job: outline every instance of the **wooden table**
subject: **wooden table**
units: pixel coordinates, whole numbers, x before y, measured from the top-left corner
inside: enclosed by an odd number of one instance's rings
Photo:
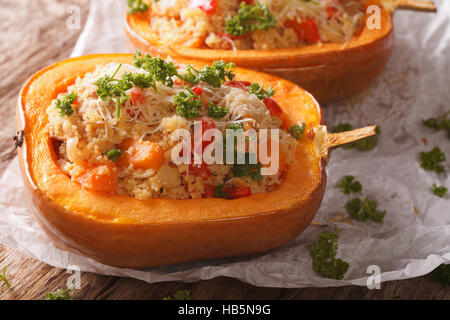
[[[1,111],[0,126],[7,129],[7,135],[0,135],[0,175],[4,170],[5,164],[15,157],[15,153],[11,146],[11,137],[15,134],[14,123],[16,96],[23,82],[36,71],[54,62],[68,57],[82,29],[67,29],[67,22],[70,16],[67,9],[71,5],[78,5],[81,11],[81,28],[84,24],[88,14],[89,0],[72,0],[68,1],[54,0],[0,0],[0,28],[1,32],[0,55],[0,105]],[[258,288],[230,278],[223,277],[191,284],[186,284],[174,282],[157,284],[150,284],[132,279],[98,275],[90,273],[81,273],[81,289],[72,291],[72,296],[77,299],[161,299],[166,296],[172,295],[178,290],[191,290],[193,299],[450,299],[450,290],[445,286],[435,283],[427,277],[384,283],[379,291],[358,287],[350,287],[315,289],[314,288],[302,289]],[[64,270],[55,268],[0,245],[0,268],[6,266],[8,278],[11,284],[11,290],[0,282],[0,299],[41,299],[46,292],[66,287],[66,280],[70,275]]]

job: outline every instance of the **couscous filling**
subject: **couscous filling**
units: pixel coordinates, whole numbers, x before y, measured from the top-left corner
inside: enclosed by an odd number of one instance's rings
[[[305,123],[300,123],[287,130],[281,128],[281,109],[272,97],[274,88],[266,88],[256,83],[239,82],[233,79],[232,64],[217,62],[200,70],[157,58],[136,54],[134,65],[113,63],[99,66],[94,71],[79,78],[53,101],[47,109],[49,121],[48,128],[50,137],[54,139],[60,167],[71,179],[88,191],[124,195],[143,200],[151,198],[164,198],[183,199],[209,197],[232,199],[273,190],[280,182],[286,169],[293,160],[295,149],[305,129]],[[262,164],[258,155],[255,163],[250,163],[253,153],[249,142],[241,152],[245,163],[208,163],[196,160],[196,156],[208,150],[209,146],[219,142],[217,136],[207,139],[195,135],[199,126],[203,134],[212,128],[227,138],[227,132],[242,132],[246,140],[251,140],[246,133],[253,132],[257,136],[264,130],[279,129],[279,168],[275,173],[265,175],[261,173],[267,165]],[[178,149],[184,133],[188,136],[188,149]],[[174,154],[188,161],[174,161]],[[224,139],[221,148],[230,142]],[[209,152],[217,155],[217,148]]]

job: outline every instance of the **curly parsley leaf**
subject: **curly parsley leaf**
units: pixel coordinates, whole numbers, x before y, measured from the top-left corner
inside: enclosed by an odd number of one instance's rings
[[[233,80],[236,75],[231,71],[235,67],[235,63],[226,63],[223,61],[215,61],[212,66],[208,65],[204,66],[202,70],[198,70],[190,65],[187,66],[186,72],[182,75],[178,75],[179,78],[191,84],[196,84],[202,81],[207,83],[214,87],[219,88],[226,79]]]
[[[345,207],[350,216],[354,219],[360,221],[365,222],[371,220],[377,223],[381,223],[383,222],[386,211],[381,211],[377,210],[377,202],[366,197],[363,202],[360,198],[356,198],[347,202]]]
[[[9,289],[11,286],[10,284],[6,277],[6,267],[4,267],[3,270],[2,274],[0,274],[0,280],[4,282],[4,283]]]
[[[319,239],[311,246],[310,251],[311,256],[313,259],[313,269],[319,274],[328,278],[342,280],[349,267],[349,264],[341,259],[336,259],[338,247],[338,238],[339,238],[337,226],[335,226],[334,232],[320,232],[318,235]]]
[[[185,86],[186,91],[179,91],[174,98],[174,103],[176,107],[176,113],[181,116],[189,119],[191,118],[195,118],[199,116],[199,110],[201,107],[201,101],[198,95],[193,92],[188,86]]]
[[[431,278],[435,281],[444,285],[450,285],[450,264],[443,264],[441,265],[431,272]]]
[[[445,168],[440,164],[446,160],[446,157],[439,147],[434,147],[431,151],[427,152],[421,152],[419,157],[420,161],[420,164],[422,168],[428,171],[434,171],[438,173],[441,173],[445,171]]]
[[[243,127],[242,123],[230,123],[227,127],[227,129],[236,130],[243,129]]]
[[[74,92],[72,92],[66,95],[61,99],[57,98],[55,104],[57,109],[59,109],[59,114],[61,117],[65,116],[69,116],[69,117],[74,113],[73,104],[76,100],[78,95]]]
[[[114,162],[116,162],[118,158],[120,158],[121,157],[123,153],[122,150],[114,148],[108,151],[104,151],[103,154],[109,159]]]
[[[141,0],[128,0],[127,3],[128,7],[128,11],[130,14],[134,14],[138,12],[144,12],[148,10],[148,4]]]
[[[131,83],[135,86],[144,89],[151,87],[156,91],[156,86],[154,78],[150,75],[149,74],[137,73],[126,72],[123,76],[124,81],[127,81]]]
[[[289,128],[288,131],[291,135],[293,137],[296,139],[298,139],[302,137],[305,131],[306,127],[306,123],[304,122],[303,121],[301,125],[294,125]]]
[[[431,188],[432,193],[439,197],[445,197],[448,191],[448,189],[444,186],[438,186],[435,184],[433,184],[433,186]]]
[[[261,174],[261,167],[262,167],[260,163],[251,164],[250,161],[250,153],[246,152],[248,153],[245,153],[245,162],[244,164],[240,164],[236,163],[237,161],[237,154],[234,155],[236,156],[235,163],[232,169],[233,176],[238,177],[249,177],[255,181],[257,182],[262,180],[263,176]]]
[[[268,90],[264,90],[263,85],[259,85],[258,83],[252,83],[249,88],[248,91],[251,94],[253,94],[261,100],[264,100],[271,97],[275,94],[274,88],[270,86]]]
[[[135,62],[134,63],[135,66],[144,70],[148,73],[147,77],[152,80],[151,86],[156,90],[156,81],[173,88],[174,82],[173,77],[175,76],[184,81],[191,84],[196,84],[202,81],[209,84],[214,87],[218,88],[221,87],[222,83],[228,79],[230,80],[234,79],[235,75],[232,70],[236,65],[233,63],[227,63],[223,61],[215,61],[211,66],[209,65],[204,66],[202,70],[196,70],[193,66],[189,65],[186,66],[186,70],[184,74],[179,73],[177,67],[172,62],[168,62],[160,58],[155,58],[147,54],[144,57],[138,50],[134,57]]]
[[[58,291],[53,292],[49,292],[45,293],[45,294],[44,300],[71,300],[71,296],[69,295],[70,289],[64,289],[66,290],[60,289],[56,290]]]
[[[378,125],[376,128],[376,134],[373,136],[348,144],[344,145],[343,148],[348,149],[356,149],[360,151],[369,151],[373,149],[377,146],[380,134],[381,134],[381,129]],[[351,124],[347,123],[341,123],[333,128],[332,132],[335,133],[348,131],[353,130],[353,126]]]
[[[155,58],[147,54],[144,56],[138,51],[137,51],[134,58],[135,62],[134,63],[135,66],[144,70],[148,72],[148,77],[152,79],[152,86],[156,92],[156,81],[157,81],[167,86],[171,87],[174,85],[173,76],[178,76],[178,71],[175,65],[171,62],[167,62],[160,58]]]
[[[432,129],[439,130],[443,130],[447,131],[447,136],[450,140],[450,110],[442,115],[436,118],[431,118],[424,120],[422,120],[422,124],[426,127]]]
[[[356,180],[355,181],[355,177],[350,175],[345,175],[341,180],[338,185],[344,195],[345,194],[358,193],[362,191],[362,186],[360,182]]]
[[[130,98],[126,91],[132,88],[133,85],[128,78],[127,73],[124,74],[120,80],[114,78],[118,72],[122,65],[121,63],[116,70],[113,75],[106,75],[100,78],[94,83],[98,88],[96,92],[98,97],[104,101],[108,98],[111,98],[116,104],[116,118],[120,118],[121,106]]]
[[[192,300],[191,295],[191,291],[189,290],[178,290],[174,295],[173,297],[167,296],[169,297],[164,297],[163,300]]]
[[[226,32],[231,35],[237,37],[243,36],[253,31],[260,30],[268,30],[275,27],[277,21],[275,17],[270,13],[266,5],[259,2],[254,5],[249,5],[242,1],[240,8],[237,14],[230,19],[226,21]]]
[[[224,117],[228,114],[229,110],[227,107],[223,106],[219,106],[212,102],[210,102],[208,106],[208,115],[212,118],[219,119]]]

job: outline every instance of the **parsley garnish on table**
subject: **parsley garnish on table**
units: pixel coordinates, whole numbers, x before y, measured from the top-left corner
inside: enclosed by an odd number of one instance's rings
[[[71,296],[69,295],[70,289],[64,289],[66,290],[60,289],[57,290],[53,292],[49,292],[45,293],[44,300],[71,300]]]
[[[185,86],[186,91],[179,91],[174,98],[174,103],[176,107],[176,113],[181,116],[189,119],[191,118],[195,118],[199,116],[199,110],[201,107],[201,101],[198,95],[193,92],[188,86]]]
[[[432,193],[439,197],[445,197],[448,191],[448,189],[444,186],[438,186],[435,184],[433,184],[433,186],[431,188]]]
[[[350,175],[345,175],[341,180],[338,185],[344,195],[345,194],[358,193],[362,191],[362,186],[360,182],[356,180],[355,181],[355,177]]]
[[[10,284],[6,277],[6,267],[4,267],[3,270],[2,274],[0,274],[0,279],[9,289],[11,286]]]
[[[191,291],[189,290],[178,290],[173,296],[173,297],[168,296],[163,298],[163,300],[192,300],[191,295]]]
[[[447,136],[450,140],[450,110],[442,115],[436,118],[430,118],[426,120],[422,120],[422,124],[426,127],[432,129],[439,130],[443,130],[447,131]]]
[[[336,259],[338,248],[338,238],[339,238],[337,225],[336,227],[335,225],[334,232],[329,232],[325,231],[318,234],[319,239],[311,246],[310,251],[311,256],[313,259],[313,269],[319,274],[328,278],[342,280],[350,265],[341,259]]]
[[[264,100],[271,97],[275,94],[275,91],[273,87],[269,87],[269,89],[268,90],[264,90],[263,85],[259,85],[258,83],[251,83],[251,84],[248,90],[249,93],[254,95],[259,98],[257,99]]]
[[[434,147],[431,151],[427,152],[421,152],[419,158],[420,162],[420,166],[424,169],[428,171],[434,171],[437,173],[441,173],[445,171],[445,169],[442,165],[442,164],[446,159],[446,157],[439,147]]]
[[[381,211],[377,210],[377,202],[367,197],[363,201],[359,198],[355,198],[351,200],[347,203],[345,207],[350,216],[354,219],[360,221],[365,222],[371,220],[377,223],[381,223],[383,222],[386,211]]]
[[[148,4],[141,0],[127,0],[128,10],[128,11],[130,14],[134,14],[138,12],[144,12],[148,10]]]
[[[78,95],[74,92],[72,92],[66,95],[61,99],[57,98],[55,104],[57,109],[59,109],[60,115],[61,117],[65,116],[69,116],[69,117],[74,113],[73,104],[76,100]]]
[[[342,147],[346,149],[356,149],[360,151],[369,151],[373,149],[377,146],[380,134],[381,134],[381,130],[379,126],[377,126],[376,129],[376,133],[375,135],[355,142],[347,144],[343,146]],[[333,128],[332,132],[335,133],[348,131],[353,130],[353,126],[351,124],[347,123],[341,123]]]
[[[226,32],[232,36],[238,37],[243,36],[247,34],[252,31],[261,30],[268,30],[275,27],[277,21],[275,17],[270,13],[266,5],[259,2],[254,5],[249,5],[242,1],[240,8],[237,14],[230,19],[226,21]]]

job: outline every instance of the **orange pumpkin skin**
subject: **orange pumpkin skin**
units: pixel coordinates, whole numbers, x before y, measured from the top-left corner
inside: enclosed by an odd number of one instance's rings
[[[45,109],[56,96],[74,82],[77,77],[94,70],[96,65],[112,62],[132,63],[132,55],[93,55],[67,60],[53,65],[32,76],[20,91],[17,113],[17,128],[24,131],[23,145],[18,150],[25,191],[33,212],[43,229],[58,247],[99,261],[112,266],[139,268],[177,263],[187,261],[254,254],[281,246],[295,237],[310,224],[321,203],[326,183],[326,174],[323,159],[316,155],[312,139],[303,138],[296,152],[296,161],[289,167],[285,178],[276,190],[263,194],[257,194],[235,200],[213,199],[176,200],[170,199],[152,199],[141,201],[134,198],[116,195],[95,193],[84,190],[58,167],[56,155],[46,127],[48,121]],[[274,76],[236,68],[237,79],[245,81],[256,79],[266,87],[273,86],[276,90],[275,98],[285,113],[284,124],[289,125],[298,120],[307,122],[310,127],[320,124],[321,118],[320,107],[311,95],[292,83]]]
[[[266,50],[217,50],[169,46],[160,42],[155,34],[150,31],[149,14],[142,13],[126,16],[125,27],[126,40],[130,49],[147,52],[155,56],[159,55],[163,57],[170,56],[175,59],[193,59],[209,63],[219,60],[234,62],[238,67],[249,68],[279,76],[298,84],[313,95],[320,103],[327,103],[351,97],[369,87],[380,74],[386,65],[392,52],[394,34],[391,15],[385,8],[381,7],[381,28],[371,30],[364,21],[362,31],[347,43],[327,43],[319,45],[310,45],[297,48]],[[372,4],[379,4],[378,0],[373,0]],[[366,22],[370,15],[366,14]]]

